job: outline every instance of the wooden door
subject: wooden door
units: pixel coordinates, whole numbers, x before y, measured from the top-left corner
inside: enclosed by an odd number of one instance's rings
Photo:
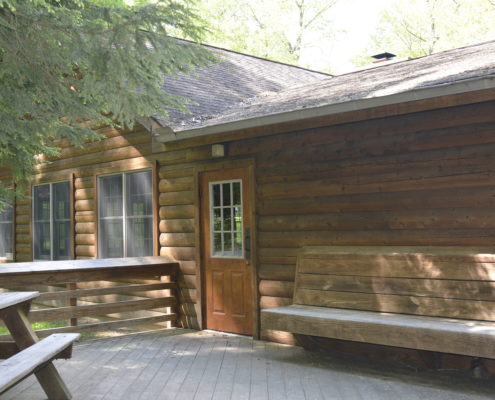
[[[252,273],[252,266],[250,261],[251,247],[251,215],[249,170],[245,168],[207,172],[200,175],[201,200],[202,244],[202,254],[204,285],[203,287],[206,307],[205,320],[206,328],[216,330],[235,333],[252,335],[253,330],[252,289],[251,285]]]

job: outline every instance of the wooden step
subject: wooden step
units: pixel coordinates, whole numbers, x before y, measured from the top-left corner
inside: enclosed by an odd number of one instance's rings
[[[80,334],[74,333],[66,333],[64,334],[53,334],[48,337],[25,349],[13,356],[0,362],[0,394],[31,374],[40,366],[54,359],[58,354],[69,346],[80,337]]]

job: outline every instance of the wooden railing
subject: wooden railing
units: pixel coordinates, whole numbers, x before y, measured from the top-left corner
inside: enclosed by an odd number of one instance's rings
[[[56,332],[67,332],[104,331],[143,326],[149,327],[169,321],[173,324],[176,319],[175,308],[177,304],[176,297],[176,275],[179,265],[166,257],[140,257],[131,258],[38,262],[5,264],[0,267],[0,290],[30,291],[37,290],[41,292],[29,315],[30,322],[51,322],[55,321],[64,326],[39,330],[38,335],[43,336]]]

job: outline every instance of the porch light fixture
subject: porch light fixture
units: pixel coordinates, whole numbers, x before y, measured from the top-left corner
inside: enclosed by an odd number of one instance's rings
[[[211,153],[212,157],[220,158],[221,157],[226,157],[225,146],[224,144],[213,144],[211,148]]]

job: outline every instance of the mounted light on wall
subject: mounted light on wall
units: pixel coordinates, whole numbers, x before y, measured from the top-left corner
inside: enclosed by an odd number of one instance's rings
[[[226,156],[226,152],[225,145],[223,144],[213,144],[211,148],[211,153],[212,157],[221,158],[219,157],[224,157]]]

